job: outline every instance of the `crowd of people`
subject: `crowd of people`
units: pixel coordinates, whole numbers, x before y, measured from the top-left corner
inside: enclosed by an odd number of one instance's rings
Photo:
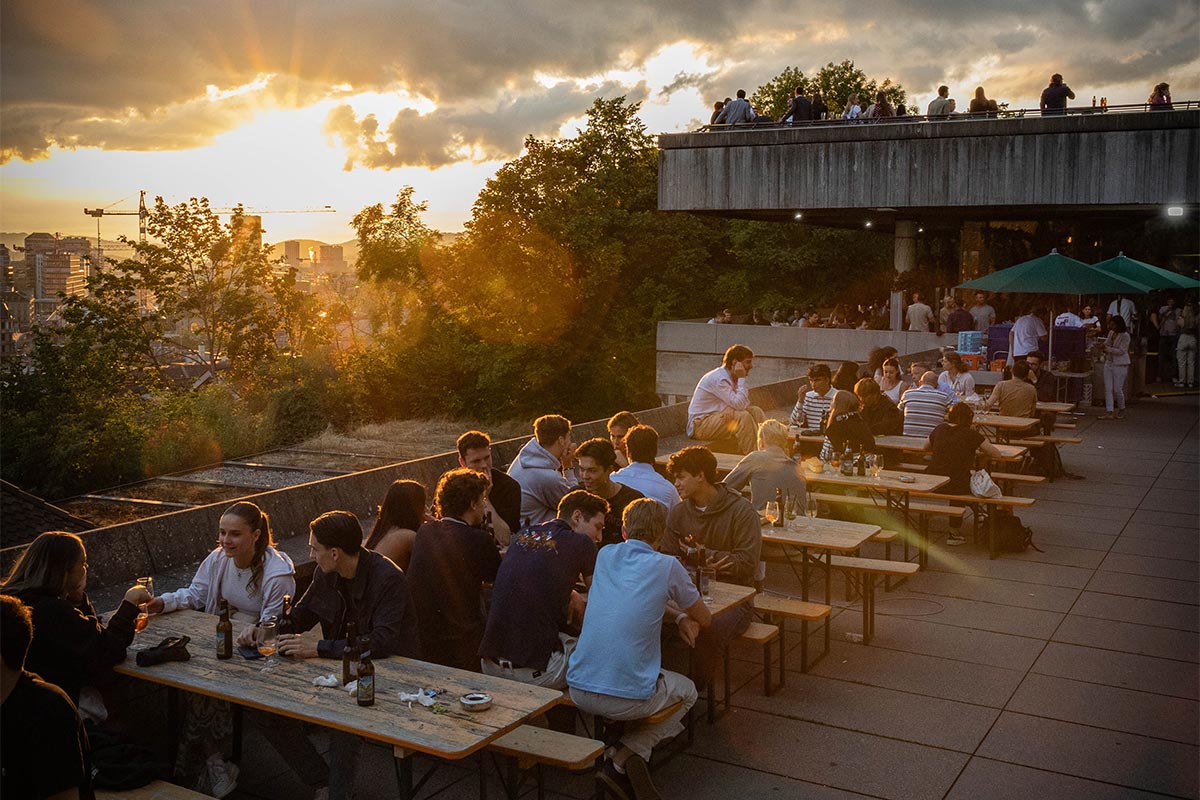
[[[288,619],[287,632],[278,636],[278,655],[294,659],[341,659],[348,649],[367,647],[375,659],[402,656],[567,691],[578,708],[616,720],[637,720],[680,702],[679,710],[662,723],[632,727],[608,753],[598,777],[619,798],[655,796],[647,767],[655,743],[680,732],[682,719],[712,675],[721,647],[750,623],[745,608],[713,620],[685,566],[709,570],[720,579],[750,586],[757,576],[760,542],[759,519],[749,500],[718,481],[715,456],[702,446],[676,452],[663,474],[655,469],[659,435],[626,411],[608,423],[609,436],[574,444],[570,422],[559,415],[542,416],[506,473],[493,466],[491,441],[485,433],[469,430],[458,439],[458,467],[442,475],[431,493],[417,481],[399,480],[389,487],[367,536],[359,518],[345,509],[323,512],[309,524],[309,556],[317,569],[298,600],[295,564],[274,542],[268,515],[252,502],[237,502],[220,517],[216,547],[203,561],[188,586],[153,596],[141,582],[129,588],[118,610],[104,622],[87,597],[87,551],[78,535],[46,532],[32,542],[0,585],[4,601],[4,796],[90,796],[87,734],[81,719],[81,699],[112,703],[113,667],[124,659],[140,615],[168,614],[185,609],[230,616],[237,644],[254,647],[266,619]],[[213,796],[224,797],[236,787],[239,768],[228,759],[233,716],[227,703],[186,694],[175,778]],[[318,799],[352,797],[360,739],[343,731],[331,731],[327,758],[319,754],[299,721],[248,711],[247,723],[269,729],[267,740]],[[663,667],[660,641],[665,621],[668,632],[693,650],[693,679]],[[56,769],[9,770],[30,751],[30,733],[45,745],[33,762]]]
[[[805,87],[797,86],[785,112],[777,118],[765,114],[750,102],[744,89],[738,89],[735,97],[714,102],[709,126],[800,124],[837,119],[848,122],[915,121],[921,118],[911,114],[904,103],[893,104],[885,91],[879,90],[872,97],[853,92],[845,98],[841,115],[833,114],[819,91],[806,92]],[[988,97],[984,87],[977,86],[964,114],[958,112],[957,100],[951,97],[949,85],[940,85],[934,98],[927,105],[925,118],[936,121],[957,117],[996,118],[1008,106]],[[1042,116],[1060,116],[1068,113],[1068,101],[1076,99],[1075,93],[1064,81],[1062,74],[1054,72],[1039,98],[1039,110]],[[1169,84],[1164,82],[1155,86],[1145,104],[1148,110],[1173,110]],[[1107,97],[1092,98],[1092,106],[1107,110]]]

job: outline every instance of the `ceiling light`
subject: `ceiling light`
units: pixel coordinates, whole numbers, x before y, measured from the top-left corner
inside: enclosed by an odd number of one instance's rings
[[[1167,208],[1167,215],[1171,217],[1179,217],[1183,216],[1184,210],[1181,206],[1171,206]]]
[[[796,212],[794,215],[794,219],[796,220],[800,220],[804,217],[802,212]]]
[[[923,227],[919,227],[917,231],[918,233],[922,233],[924,232],[924,228]]]
[[[869,220],[864,223],[864,227],[868,228],[872,227],[872,221]]]

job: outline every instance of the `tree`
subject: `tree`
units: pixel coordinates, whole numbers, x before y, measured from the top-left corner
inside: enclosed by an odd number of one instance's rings
[[[799,68],[789,66],[773,79],[758,87],[750,98],[750,102],[759,113],[778,119],[782,118],[789,107],[791,100],[795,95],[796,88],[800,87],[804,96],[811,96],[814,84]]]
[[[831,117],[842,113],[848,98],[853,94],[858,94],[863,109],[875,101],[878,90],[882,90],[894,108],[904,104],[906,95],[902,87],[886,78],[880,83],[870,78],[849,59],[838,64],[831,62],[822,67],[812,78],[808,77],[797,67],[789,66],[771,80],[757,88],[751,98],[751,102],[760,113],[779,119],[786,111],[797,87],[801,87],[804,96],[809,96],[818,91],[829,108]]]
[[[193,353],[216,376],[218,361],[227,356],[234,369],[247,369],[269,352],[273,330],[266,287],[270,272],[270,247],[261,245],[259,232],[250,230],[249,219],[239,205],[227,225],[222,225],[205,198],[192,198],[187,202],[170,207],[158,196],[147,226],[152,241],[132,243],[136,256],[117,265],[124,272],[134,276],[153,297],[168,326],[176,329],[175,344]]]
[[[396,281],[412,287],[421,281],[421,255],[424,250],[437,242],[441,234],[425,224],[420,216],[427,211],[427,201],[418,203],[413,200],[414,188],[406,185],[398,193],[395,201],[386,212],[379,203],[363,208],[351,221],[358,235],[359,253],[356,268],[360,279],[380,281]]]

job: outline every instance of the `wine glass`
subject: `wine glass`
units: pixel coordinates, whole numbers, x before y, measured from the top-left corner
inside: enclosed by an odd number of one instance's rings
[[[815,497],[810,496],[806,498],[805,513],[808,518],[812,519],[817,517],[818,513],[818,503]]]
[[[882,456],[878,454],[867,454],[867,466],[873,478],[878,479],[882,470]]]
[[[764,518],[772,525],[780,518],[781,512],[780,505],[776,500],[771,500],[766,503],[764,510]]]
[[[276,655],[277,651],[277,641],[278,621],[277,617],[269,617],[262,620],[258,627],[257,648],[259,653],[268,658],[262,671],[267,671],[273,668],[278,662]]]

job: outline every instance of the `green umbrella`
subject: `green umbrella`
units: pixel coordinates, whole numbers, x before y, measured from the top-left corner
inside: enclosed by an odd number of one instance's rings
[[[1095,268],[1085,263],[1059,254],[1055,248],[1049,254],[961,284],[956,288],[997,292],[1017,293],[1082,295],[1087,294],[1146,294],[1152,287]],[[1053,354],[1053,314],[1049,331],[1050,339],[1047,350]]]
[[[1129,258],[1122,252],[1116,257],[1097,263],[1093,267],[1104,272],[1146,285],[1152,289],[1194,289],[1200,287],[1200,281],[1185,276],[1165,269]]]
[[[1062,255],[1053,249],[1049,254],[961,284],[956,288],[996,292],[1048,294],[1141,294],[1149,292],[1152,287],[1131,279],[1095,268],[1085,263]]]

